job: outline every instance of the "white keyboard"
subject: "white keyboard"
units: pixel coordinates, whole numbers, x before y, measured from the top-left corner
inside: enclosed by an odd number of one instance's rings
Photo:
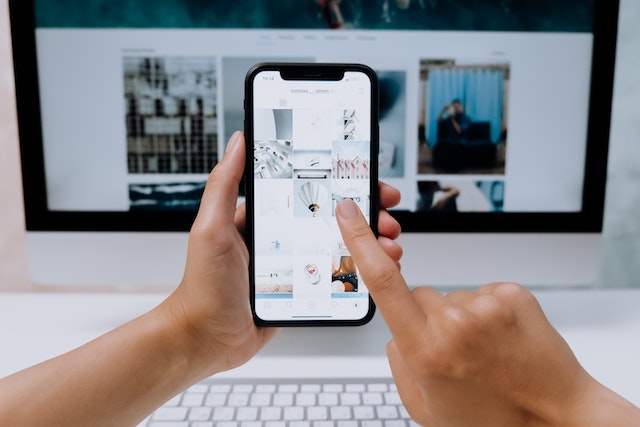
[[[147,418],[139,427],[419,427],[410,418],[401,402],[392,378],[343,379],[333,379],[239,380],[207,379],[193,386],[171,399]]]

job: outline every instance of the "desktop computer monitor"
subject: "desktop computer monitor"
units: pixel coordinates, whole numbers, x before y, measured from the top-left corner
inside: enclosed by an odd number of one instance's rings
[[[403,272],[410,285],[472,286],[491,281],[516,281],[529,286],[589,285],[598,275],[618,10],[618,1],[590,0],[543,1],[499,0],[360,0],[204,1],[10,0],[10,6],[29,261],[33,281],[42,285],[103,286],[135,290],[174,287],[182,277],[188,232],[209,170],[216,164],[232,131],[243,128],[243,77],[251,65],[265,61],[360,62],[377,71],[380,90],[380,179],[402,190],[402,203],[392,211],[403,227]]]

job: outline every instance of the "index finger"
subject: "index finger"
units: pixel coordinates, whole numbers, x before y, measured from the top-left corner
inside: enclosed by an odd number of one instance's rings
[[[364,280],[366,286],[390,329],[396,343],[401,349],[410,344],[415,344],[415,337],[423,333],[426,316],[413,298],[395,262],[384,252],[356,204],[347,198],[338,203],[336,210],[336,218],[344,240]]]
[[[379,180],[379,196],[380,206],[385,209],[391,208],[399,204],[401,198],[401,194],[399,190],[394,187],[387,184]]]

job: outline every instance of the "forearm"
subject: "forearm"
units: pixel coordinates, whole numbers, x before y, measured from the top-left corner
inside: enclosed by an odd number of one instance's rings
[[[462,132],[462,130],[458,122],[452,116],[451,120],[452,126],[453,124],[454,129],[457,134],[461,134]]]
[[[134,426],[156,407],[192,383],[212,373],[205,355],[201,354],[191,338],[161,306],[75,350],[0,380],[0,426],[73,426],[84,425],[99,426],[103,425]]]
[[[566,425],[580,427],[617,427],[640,426],[640,409],[616,393],[597,382],[593,380],[591,385],[586,389],[584,395],[568,414],[572,423],[558,423],[557,426]]]

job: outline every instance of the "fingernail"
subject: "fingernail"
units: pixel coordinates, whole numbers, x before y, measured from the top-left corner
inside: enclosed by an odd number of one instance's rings
[[[233,133],[228,142],[225,152],[229,152],[236,148],[240,140],[243,133],[238,130]]]
[[[358,214],[359,209],[353,201],[349,199],[342,199],[337,205],[336,209],[336,213],[340,216],[345,219],[350,219],[356,217]]]

